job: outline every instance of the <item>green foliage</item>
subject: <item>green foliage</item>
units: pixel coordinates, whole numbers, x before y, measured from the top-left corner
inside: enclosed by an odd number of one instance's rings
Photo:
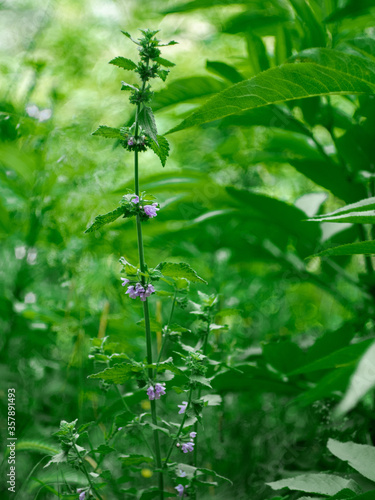
[[[183,278],[189,281],[194,282],[201,282],[207,284],[207,282],[202,278],[192,269],[190,265],[186,263],[182,263],[162,262],[156,266],[156,270],[161,272],[163,276],[168,277],[175,279]]]

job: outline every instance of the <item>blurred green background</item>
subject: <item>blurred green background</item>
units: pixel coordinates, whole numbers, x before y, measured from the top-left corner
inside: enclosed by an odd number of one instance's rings
[[[374,36],[372,3],[328,26],[322,20],[341,7],[334,1],[310,1],[317,25],[309,26],[298,7],[307,2],[269,1],[212,1],[54,0],[6,0],[0,3],[0,279],[1,413],[6,415],[5,397],[8,386],[17,389],[17,435],[20,442],[18,453],[18,482],[24,485],[19,498],[34,498],[41,484],[26,477],[46,451],[42,446],[57,446],[50,436],[61,420],[95,421],[114,401],[114,394],[102,392],[97,383],[86,378],[94,369],[88,357],[91,338],[107,335],[124,351],[142,359],[144,352],[141,306],[126,299],[120,286],[120,255],[137,265],[135,221],[119,221],[87,236],[83,232],[94,216],[113,210],[133,180],[132,157],[113,143],[90,135],[101,124],[120,127],[132,120],[132,109],[120,87],[125,74],[107,62],[118,55],[135,59],[137,51],[120,30],[135,34],[138,28],[160,29],[161,40],[175,39],[180,45],[166,47],[162,55],[176,63],[166,83],[157,81],[153,105],[160,133],[166,132],[210,96],[243,79],[277,65],[304,48],[316,46],[322,29],[324,45],[336,47],[357,36]],[[353,193],[353,199],[338,196],[306,174],[303,167],[321,156],[317,143],[334,160],[345,154],[353,120],[360,125],[373,103],[370,97],[334,97],[292,102],[229,118],[168,136],[172,153],[164,170],[152,151],[141,155],[141,188],[156,196],[162,207],[157,218],[144,225],[146,259],[151,268],[164,260],[188,262],[210,285],[192,287],[191,298],[196,301],[197,290],[219,294],[219,311],[215,321],[230,326],[213,340],[212,352],[229,366],[257,366],[257,373],[223,378],[214,388],[223,395],[223,406],[207,410],[202,463],[233,480],[235,486],[206,490],[206,497],[264,499],[274,496],[264,482],[279,478],[285,470],[324,470],[339,467],[325,451],[326,437],[368,436],[368,422],[361,412],[343,423],[334,423],[329,416],[335,391],[310,394],[301,406],[302,396],[327,373],[319,371],[312,380],[289,381],[272,377],[272,371],[286,372],[295,360],[290,350],[278,364],[261,346],[282,344],[305,352],[318,338],[343,328],[336,345],[343,346],[354,336],[361,338],[373,333],[367,287],[362,283],[365,259],[340,257],[334,261],[304,260],[325,245],[350,241],[359,235],[353,225],[320,225],[302,221],[320,210],[329,211],[361,197]],[[327,116],[330,109],[340,118],[341,146],[331,137]],[[168,317],[169,303],[159,298],[152,302],[152,314],[159,322]],[[372,150],[361,149],[361,164],[350,163],[355,171],[367,170]],[[39,467],[32,475],[47,482],[55,480]],[[191,321],[186,310],[177,311],[179,324]],[[53,498],[42,488],[37,498]],[[2,420],[0,431],[5,440],[7,428]],[[358,184],[359,192],[366,196],[364,184]]]

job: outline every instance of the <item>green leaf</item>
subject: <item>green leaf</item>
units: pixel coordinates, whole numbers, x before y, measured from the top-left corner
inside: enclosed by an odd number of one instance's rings
[[[97,453],[99,453],[105,455],[106,455],[115,451],[116,451],[115,449],[107,445],[103,444],[101,444],[92,452]]]
[[[206,404],[207,402],[207,406],[217,406],[221,405],[222,401],[222,399],[220,395],[210,394],[212,395],[208,394],[201,397],[201,398]]]
[[[359,492],[359,486],[352,480],[330,474],[319,473],[317,474],[305,474],[294,477],[273,482],[266,483],[274,490],[278,490],[286,487],[292,490],[321,494],[331,496],[336,494],[342,489],[347,488],[355,492]]]
[[[166,162],[169,155],[169,143],[165,137],[158,135],[157,136],[157,142],[151,140],[150,145],[151,148],[154,152],[159,158],[163,167],[166,165]]]
[[[338,418],[344,415],[354,408],[357,404],[369,391],[375,387],[375,343],[372,343],[360,360],[350,380],[349,386],[344,397],[335,410],[335,414]]]
[[[131,379],[134,373],[136,372],[138,373],[142,371],[142,367],[138,366],[128,363],[122,364],[117,364],[112,367],[107,368],[103,371],[91,375],[87,378],[95,379],[99,379],[103,380],[108,383],[119,384],[124,384],[127,380]]]
[[[92,135],[99,136],[106,138],[110,138],[123,140],[124,138],[122,134],[121,133],[120,129],[110,127],[106,126],[99,126],[98,129],[93,132]]]
[[[212,388],[212,387],[209,380],[206,378],[202,376],[198,375],[192,375],[189,377],[191,382],[195,382],[210,388]]]
[[[138,116],[139,124],[148,136],[158,145],[157,134],[157,129],[154,116],[151,108],[144,105],[141,111]]]
[[[365,241],[363,242],[359,242],[347,244],[342,245],[330,248],[316,254],[309,256],[312,257],[334,256],[345,255],[353,255],[364,254],[366,255],[375,254],[375,241]]]
[[[85,230],[85,233],[88,233],[93,232],[101,228],[101,227],[114,221],[123,215],[124,215],[124,208],[120,206],[121,207],[118,207],[114,210],[106,214],[96,216],[93,223],[91,223],[89,227]]]
[[[359,211],[337,215],[327,216],[325,215],[321,217],[315,217],[307,220],[314,222],[325,222],[348,223],[375,224],[375,210],[369,210],[367,211],[359,212]]]
[[[131,455],[124,455],[119,457],[119,458],[124,466],[128,466],[139,465],[143,463],[152,463],[154,458],[145,456],[138,454],[133,454]]]
[[[353,212],[360,212],[375,209],[375,197],[370,197],[351,204],[347,205],[336,210],[332,212],[317,216],[320,218],[324,218],[339,215],[347,214]]]
[[[167,77],[169,73],[169,70],[167,70],[159,69],[157,72],[158,76],[165,82]]]
[[[375,447],[363,444],[359,444],[352,442],[347,442],[343,443],[333,439],[329,439],[327,446],[330,452],[341,460],[348,462],[349,465],[365,477],[375,482],[375,470],[374,466],[375,462]]]
[[[137,66],[134,62],[129,59],[119,56],[109,61],[109,64],[112,64],[126,70],[133,70],[137,68]]]
[[[227,482],[231,484],[233,484],[231,480],[225,477],[218,474],[214,471],[210,469],[202,468],[198,467],[197,470],[202,473],[206,475],[215,477],[216,479],[220,479]]]
[[[372,343],[372,340],[370,339],[347,346],[319,359],[318,359],[313,362],[290,371],[287,375],[294,375],[323,370],[332,369],[355,364]]]
[[[16,448],[17,451],[31,451],[48,455],[58,454],[59,450],[55,447],[43,442],[39,441],[34,441],[25,440],[21,441],[17,441]]]
[[[156,268],[158,270],[162,273],[164,277],[169,277],[175,279],[184,278],[191,282],[201,282],[207,284],[207,283],[203,278],[199,277],[197,273],[193,270],[189,264],[185,263],[178,263],[164,262],[157,265]]]
[[[206,61],[206,66],[207,70],[220,76],[226,79],[232,83],[236,83],[240,82],[244,80],[244,78],[238,71],[235,67],[219,61]]]
[[[137,87],[127,83],[123,81],[120,83],[122,83],[121,90],[124,91],[134,91],[138,92],[140,90]]]
[[[176,64],[168,60],[161,57],[159,57],[155,59],[156,62],[165,67],[174,67],[175,65]]]
[[[324,47],[326,43],[325,39],[326,37],[324,29],[321,23],[319,23],[315,16],[314,12],[311,7],[309,3],[304,0],[289,0],[294,9],[298,17],[301,22],[302,29],[305,36],[304,48],[313,47]]]
[[[342,4],[323,21],[326,23],[331,23],[335,22],[340,21],[346,18],[354,19],[355,18],[366,14],[374,8],[374,4],[372,0],[348,0]]]
[[[232,86],[210,99],[200,108],[168,133],[179,131],[197,125],[213,121],[249,109],[265,106],[270,104],[321,95],[367,93],[372,95],[375,91],[375,63],[361,57],[350,55],[331,49],[309,49],[294,57],[296,62],[272,68],[250,79]]]

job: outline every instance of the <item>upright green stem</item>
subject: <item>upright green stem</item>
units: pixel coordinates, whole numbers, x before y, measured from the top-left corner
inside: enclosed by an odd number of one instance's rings
[[[77,455],[81,462],[81,466],[84,473],[87,479],[89,484],[92,491],[97,497],[99,500],[103,500],[99,493],[96,490],[92,482],[89,474],[88,473],[82,458],[77,448],[76,444],[73,444],[74,449]]]
[[[177,294],[177,290],[175,289],[174,293],[173,300],[169,317],[165,330],[165,332],[163,336],[162,343],[159,354],[158,355],[157,362],[157,366],[158,366],[161,360],[163,351],[168,337],[169,329],[170,325],[173,315],[176,302]]]
[[[147,297],[143,304],[145,324],[147,363],[151,366],[153,362],[152,355],[152,342],[148,301],[148,300]],[[145,279],[144,274],[146,270],[141,222],[139,213],[137,214],[136,221],[138,247],[140,270],[142,274],[141,279],[142,285],[145,285]],[[157,430],[153,430],[153,434],[155,447],[156,464],[159,471],[158,478],[160,494],[160,500],[164,500],[164,487],[163,474],[161,470],[162,465],[160,448],[159,435]],[[139,183],[139,167],[138,148],[135,148],[134,165],[135,195],[140,196]],[[151,402],[151,411],[152,421],[154,425],[157,425],[156,403],[154,399]],[[138,104],[136,110],[135,133],[135,139],[138,140],[139,130],[139,124],[138,119],[140,108],[140,104]],[[148,375],[150,379],[153,379],[153,370],[150,366],[148,369]],[[145,81],[143,82],[142,91],[145,89]]]

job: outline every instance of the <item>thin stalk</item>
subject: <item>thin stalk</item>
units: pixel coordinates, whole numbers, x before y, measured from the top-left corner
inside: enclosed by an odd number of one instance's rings
[[[93,484],[85,466],[83,459],[82,459],[78,450],[76,446],[76,444],[73,444],[75,451],[81,462],[81,466],[84,473],[87,479],[89,484],[92,491],[97,497],[99,500],[103,500],[99,493],[96,490]]]
[[[152,355],[152,342],[148,301],[148,300],[147,297],[143,304],[145,324],[147,363],[151,366],[153,362]],[[138,248],[141,275],[141,280],[143,287],[145,284],[145,278],[144,274],[146,270],[143,241],[142,229],[140,215],[137,213],[136,221]],[[134,153],[134,169],[135,193],[138,197],[140,193],[139,186],[139,166],[138,149],[136,146]],[[157,430],[153,430],[156,462],[157,468],[161,471],[162,464],[161,459],[161,452],[160,448],[159,435]],[[163,473],[159,471],[158,479],[160,494],[160,500],[164,500],[164,486]],[[135,123],[135,138],[137,142],[139,131],[139,120],[140,104],[137,103]],[[157,425],[157,417],[155,400],[151,400],[151,411],[152,421],[154,425]],[[153,369],[149,366],[148,371],[149,378],[153,380]],[[142,91],[145,89],[146,81],[143,80]]]
[[[168,451],[166,458],[164,462],[164,468],[167,464],[169,459],[172,452],[174,448],[183,429],[187,416],[187,414],[191,404],[193,390],[193,386],[191,385],[189,393],[188,402],[186,409],[184,413],[182,421],[179,428],[176,436],[172,442]]]
[[[161,360],[163,351],[168,337],[168,334],[170,325],[173,315],[176,302],[177,294],[177,290],[175,289],[174,293],[173,300],[169,317],[165,330],[165,332],[163,336],[162,343],[158,356],[157,363],[157,368]]]
[[[198,422],[195,422],[194,427],[194,432],[196,433],[194,451],[193,459],[193,463],[194,467],[197,467],[198,449]],[[210,314],[207,319],[207,327],[203,343],[203,347],[202,351],[204,355],[206,355],[208,340],[210,324],[211,324],[211,319]],[[201,395],[202,387],[201,389],[201,385],[198,390],[198,400],[200,399]],[[196,493],[195,488],[193,494],[193,499],[195,500],[196,498]]]

